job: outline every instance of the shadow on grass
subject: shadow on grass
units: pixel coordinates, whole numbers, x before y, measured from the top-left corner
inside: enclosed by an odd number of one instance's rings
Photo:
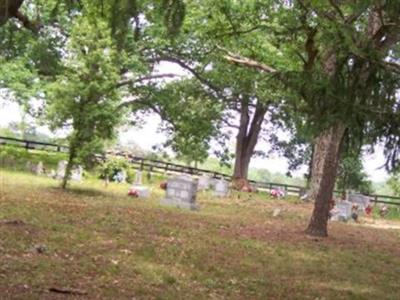
[[[62,189],[59,185],[55,187],[48,187],[49,190],[55,192],[60,193],[64,193],[72,195],[83,196],[90,197],[111,196],[116,196],[116,194],[111,192],[112,191],[102,191],[94,188],[78,187],[70,187],[66,189]]]

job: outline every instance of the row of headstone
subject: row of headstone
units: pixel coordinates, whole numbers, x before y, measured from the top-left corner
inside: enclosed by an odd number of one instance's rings
[[[370,207],[371,199],[370,197],[364,195],[359,193],[347,192],[346,195],[346,199],[337,202],[331,212],[331,219],[337,221],[347,221],[352,218],[356,220],[359,214],[363,214],[366,213],[368,207]]]
[[[206,175],[202,175],[202,176],[198,178],[198,191],[202,191],[206,190],[213,189],[214,195],[214,196],[219,197],[227,197],[229,193],[229,182],[223,179],[212,178]]]
[[[222,179],[215,179],[207,178],[204,176],[198,179],[193,178],[188,175],[180,175],[178,176],[170,177],[167,181],[167,185],[166,194],[165,198],[161,202],[161,204],[166,205],[193,210],[197,210],[198,206],[196,202],[197,192],[202,189],[208,189],[211,185],[213,188],[214,196],[219,197],[227,197],[229,193],[229,184],[226,180]]]
[[[60,180],[62,180],[64,178],[66,170],[67,165],[67,161],[63,160],[61,161],[59,161],[56,171],[52,170],[51,174],[50,172],[50,177]],[[81,182],[83,178],[83,167],[80,164],[71,171],[71,180]]]

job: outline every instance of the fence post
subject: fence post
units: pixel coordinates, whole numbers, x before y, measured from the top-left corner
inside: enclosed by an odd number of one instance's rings
[[[143,158],[141,159],[140,170],[143,171],[144,169],[144,159]]]

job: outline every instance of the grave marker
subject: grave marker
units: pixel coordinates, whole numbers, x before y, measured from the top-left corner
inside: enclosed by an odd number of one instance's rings
[[[168,179],[167,184],[166,196],[161,202],[161,204],[166,205],[174,206],[187,209],[194,210],[198,209],[196,202],[196,197],[198,182],[189,176],[185,175],[180,175]]]
[[[331,219],[334,221],[348,221],[351,217],[352,213],[352,209],[353,205],[351,202],[344,200],[345,201],[340,201],[337,203],[332,211],[332,215]]]
[[[141,185],[142,183],[142,173],[141,171],[137,171],[135,175],[134,185]]]
[[[220,180],[215,180],[214,189],[214,195],[217,197],[227,197],[229,193],[229,182],[223,179],[218,179]]]
[[[198,190],[208,190],[213,185],[212,178],[206,175],[201,175],[203,176],[199,177],[198,184]]]
[[[71,179],[76,181],[80,182],[82,181],[83,173],[83,167],[80,165],[78,165],[71,173]]]
[[[34,173],[37,175],[42,175],[44,172],[43,164],[41,160],[34,168]]]
[[[356,193],[349,193],[347,196],[347,200],[352,203],[357,205],[359,211],[365,211],[365,210],[370,204],[370,197],[366,196],[362,194]]]
[[[65,175],[67,163],[67,161],[63,160],[61,161],[59,161],[56,173],[56,179],[63,179]]]

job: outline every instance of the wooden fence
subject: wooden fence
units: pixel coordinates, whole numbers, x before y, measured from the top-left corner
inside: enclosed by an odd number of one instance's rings
[[[158,160],[151,159],[135,156],[126,152],[109,151],[99,157],[100,160],[104,160],[108,157],[112,157],[112,156],[124,158],[129,162],[134,169],[155,173],[164,174],[174,173],[194,175],[196,176],[207,175],[214,178],[222,178],[230,181],[233,176],[226,174],[210,170],[192,167],[180,164]],[[28,150],[31,149],[62,152],[68,152],[68,147],[66,146],[49,143],[26,140],[0,136],[0,145],[11,145],[24,148]],[[273,189],[283,189],[287,194],[301,196],[306,192],[306,188],[302,186],[268,182],[261,182],[252,180],[248,180],[252,185],[261,190],[270,191]],[[373,194],[367,196],[371,197],[373,202],[394,205],[400,205],[400,197]],[[335,193],[340,194],[340,191],[335,191]]]

